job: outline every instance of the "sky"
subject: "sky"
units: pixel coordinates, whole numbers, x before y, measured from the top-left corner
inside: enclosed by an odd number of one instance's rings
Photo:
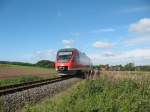
[[[150,65],[150,0],[0,0],[0,60],[7,61],[19,61],[35,63],[36,62],[43,59],[46,59],[54,61],[57,51],[62,48],[67,48],[71,47],[76,48],[87,54],[91,59],[94,64],[108,64],[112,65],[119,64],[125,64],[131,62],[135,63],[137,65]]]

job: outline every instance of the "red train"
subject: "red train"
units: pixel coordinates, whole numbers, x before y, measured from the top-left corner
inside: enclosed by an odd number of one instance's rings
[[[81,52],[78,50],[74,48],[66,48],[64,49],[60,49],[57,53],[55,64],[55,68],[57,72],[58,71],[60,73],[62,73],[62,75],[66,75],[70,74],[73,75],[77,73],[78,72],[86,72],[91,70],[92,64],[90,59],[87,55],[86,57],[86,54]]]

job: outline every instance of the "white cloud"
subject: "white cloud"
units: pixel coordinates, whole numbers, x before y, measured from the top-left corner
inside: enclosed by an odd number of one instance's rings
[[[150,33],[150,18],[145,18],[141,19],[137,22],[132,24],[129,26],[129,30],[130,32],[139,33]]]
[[[125,51],[127,52],[116,53],[112,53],[115,55],[111,56],[106,56],[102,54],[104,53],[94,53],[89,55],[91,58],[94,64],[125,64],[131,62],[133,62],[138,65],[140,64],[142,65],[146,64],[150,64],[150,49],[134,49],[136,50]]]
[[[114,32],[116,30],[112,28],[100,28],[102,29],[98,29],[91,32],[94,33],[106,32]]]
[[[128,29],[130,33],[131,32],[134,36],[136,33],[136,39],[135,37],[130,39],[125,40],[125,42],[124,42],[126,46],[131,45],[139,45],[146,44],[150,43],[150,18],[145,18],[141,19],[138,21],[134,23],[130,24]]]
[[[62,40],[62,44],[63,43],[65,48],[70,48],[74,42],[73,40]]]
[[[123,10],[120,12],[127,13],[133,13],[143,11],[150,10],[150,7],[148,6],[139,6],[141,7],[136,7],[128,8],[124,10]]]
[[[97,41],[94,43],[93,42],[93,47],[98,48],[107,49],[108,48],[112,48],[113,46],[113,44],[105,42]]]
[[[104,52],[102,56],[107,57],[113,57],[117,54],[115,54],[111,52],[105,52],[105,54]]]
[[[54,61],[55,60],[56,52],[55,50],[47,50],[45,51],[36,51],[32,53],[31,58],[30,56],[31,61],[35,62],[39,60],[50,60]]]
[[[134,38],[126,40],[125,43],[126,46],[131,45],[136,45],[147,44],[145,43],[149,44],[150,42],[150,37],[148,36],[144,36],[142,37]]]
[[[81,34],[78,32],[71,32],[71,35],[75,36],[79,36]]]
[[[9,59],[3,59],[5,60],[12,61],[27,62],[32,63],[36,63],[38,61],[42,60],[46,60],[55,61],[56,55],[56,51],[54,50],[47,50],[43,51],[35,51],[32,53],[24,55],[21,55],[17,57]]]

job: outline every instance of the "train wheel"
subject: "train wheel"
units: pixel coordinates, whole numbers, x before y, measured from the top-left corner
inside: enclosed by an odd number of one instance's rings
[[[90,70],[90,78],[92,79],[94,75],[93,72],[93,70]]]
[[[84,74],[85,78],[88,79],[90,78],[89,70],[88,72],[87,70]]]

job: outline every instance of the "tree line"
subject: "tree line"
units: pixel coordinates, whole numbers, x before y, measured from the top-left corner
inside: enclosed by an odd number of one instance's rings
[[[143,65],[135,66],[135,64],[133,63],[128,63],[125,65],[120,65],[122,64],[118,65],[108,65],[110,64],[102,65],[93,65],[93,69],[94,68],[102,70],[118,71],[150,71],[150,65]],[[36,63],[35,64],[23,62],[16,62],[4,61],[0,61],[0,64],[10,64],[14,65],[29,66],[34,66],[48,68],[54,68],[55,66],[54,61],[45,60],[41,60]]]
[[[54,68],[54,62],[53,61],[45,60],[41,60],[36,63],[35,64],[23,62],[18,62],[4,61],[0,61],[0,64],[8,64],[15,65],[28,66],[34,66],[48,68]]]
[[[150,65],[141,65],[137,66],[133,63],[128,63],[124,65],[119,64],[121,65],[108,65],[110,64],[102,65],[97,65],[93,66],[94,68],[102,70],[117,71],[150,71]]]

